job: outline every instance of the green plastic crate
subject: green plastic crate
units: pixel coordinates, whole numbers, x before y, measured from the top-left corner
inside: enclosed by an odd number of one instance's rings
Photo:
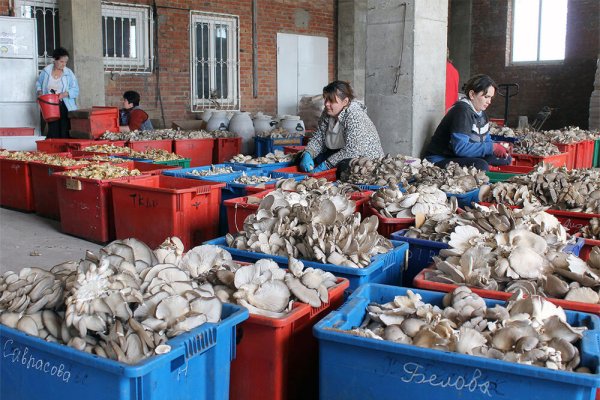
[[[190,168],[190,163],[191,159],[189,158],[183,158],[181,159],[172,160],[160,161],[156,161],[153,163],[158,164],[172,166],[178,166],[182,168]]]
[[[599,138],[595,140],[594,150],[593,163],[593,167],[600,167],[600,138]]]
[[[489,182],[492,183],[502,182],[506,181],[512,177],[518,175],[522,175],[517,173],[499,172],[493,172],[487,171],[486,174],[489,178]]]

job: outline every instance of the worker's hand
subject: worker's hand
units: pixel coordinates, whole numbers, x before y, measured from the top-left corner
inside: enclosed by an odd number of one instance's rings
[[[323,162],[317,166],[312,172],[315,173],[325,171],[329,169],[329,168],[326,162]]]
[[[68,97],[68,92],[63,92],[59,93],[59,99],[62,99]]]
[[[311,172],[314,168],[314,161],[312,157],[309,152],[305,151],[303,152],[299,165],[301,171],[306,172]]]
[[[504,158],[508,157],[508,152],[507,150],[502,144],[498,143],[494,143],[493,146],[493,155],[499,158]]]

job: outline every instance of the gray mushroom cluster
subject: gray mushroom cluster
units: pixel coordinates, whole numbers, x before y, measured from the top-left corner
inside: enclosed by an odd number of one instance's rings
[[[557,146],[551,143],[543,132],[529,131],[524,131],[523,135],[519,136],[519,141],[515,143],[513,150],[514,153],[521,154],[526,154],[536,156],[544,156],[557,155],[561,153]]]
[[[540,296],[523,297],[518,295],[503,306],[487,307],[485,301],[466,287],[459,287],[444,297],[442,307],[424,302],[420,295],[408,290],[406,295],[395,297],[393,301],[383,304],[372,303],[367,306],[365,318],[359,327],[342,332],[364,337],[427,348],[501,360],[559,370],[591,373],[590,369],[582,365],[578,345],[586,328],[572,326],[567,322],[565,312]]]
[[[414,177],[415,181],[414,185],[420,185],[424,184],[438,187],[444,192],[457,194],[469,192],[486,184],[489,182],[489,177],[483,171],[473,167],[462,167],[456,163],[451,162],[444,168],[440,168],[424,159],[422,166]]]
[[[595,140],[599,133],[596,133],[582,129],[578,127],[571,126],[556,130],[549,130],[544,132],[549,141],[553,143],[568,144],[578,143],[579,142],[589,140]]]
[[[588,224],[588,225],[582,227],[581,232],[582,237],[589,239],[597,240],[600,239],[600,219],[598,218],[592,218]]]
[[[448,214],[455,212],[458,206],[455,197],[448,199],[445,193],[435,186],[425,185],[409,186],[404,193],[397,188],[381,188],[372,194],[369,204],[383,216],[387,218],[413,218],[420,213],[426,216],[430,216],[441,213]]]
[[[518,136],[516,132],[515,134],[515,131],[509,127],[505,126],[500,126],[492,122],[490,125],[490,134],[507,138],[517,138]]]
[[[236,163],[254,164],[258,165],[263,164],[269,164],[286,162],[290,162],[294,160],[295,154],[284,154],[281,150],[276,150],[272,153],[269,153],[264,156],[255,158],[250,155],[239,154],[233,157],[229,162]]]
[[[441,250],[438,257],[433,257],[435,269],[426,271],[425,278],[432,281],[510,292],[520,291],[532,295],[539,295],[572,301],[597,304],[599,300],[600,278],[600,258],[594,252],[587,264],[577,257],[562,251],[567,242],[567,235],[564,229],[553,216],[540,211],[524,210],[511,210],[499,205],[498,209],[479,206],[462,214],[461,218],[470,219],[471,224],[460,224],[455,226],[451,233],[449,242],[450,248]]]
[[[259,137],[274,138],[272,139],[279,138],[285,138],[304,137],[304,131],[291,131],[291,132],[286,129],[280,127],[267,131],[260,131],[255,134]]]
[[[237,236],[227,235],[227,246],[245,250],[317,261],[356,268],[362,268],[370,264],[372,256],[387,252],[393,247],[391,242],[377,233],[378,219],[374,216],[362,220],[360,213],[355,213],[356,203],[340,193],[333,195],[316,191],[300,193],[277,189],[262,199],[256,213],[248,216],[244,223],[244,230],[239,232]]]
[[[507,182],[499,182],[481,190],[480,197],[481,201],[520,206],[529,204],[533,205],[548,206],[554,209],[588,213],[600,213],[600,171],[595,169],[586,169],[568,170],[563,167],[558,168],[550,164],[539,164],[534,171],[526,175],[519,175],[512,177]]]
[[[108,132],[108,131],[101,135],[100,140],[121,141],[121,140],[130,141],[141,141],[154,140],[171,139],[175,140],[180,139],[193,139],[218,138],[237,137],[236,133],[225,131],[214,131],[208,132],[204,130],[157,129],[144,131],[116,132]]]
[[[244,171],[239,177],[236,178],[231,182],[236,183],[250,185],[254,185],[263,183],[275,180],[275,179],[267,175],[246,175]]]
[[[393,186],[400,184],[407,185],[408,180],[417,173],[421,166],[421,160],[417,158],[401,155],[392,156],[388,154],[383,157],[372,159],[362,157],[353,159],[350,163],[349,171],[340,177],[342,181],[355,184],[377,185],[382,186],[388,185]]]
[[[191,171],[186,173],[187,175],[202,176],[208,176],[228,174],[235,172],[232,167],[228,166],[222,166],[210,165],[210,169],[206,169],[202,170],[194,169]]]

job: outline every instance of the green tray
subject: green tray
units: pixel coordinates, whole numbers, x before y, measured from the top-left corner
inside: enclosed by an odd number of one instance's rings
[[[158,164],[172,166],[178,166],[182,168],[190,168],[190,163],[191,159],[189,158],[183,158],[181,159],[172,160],[160,161],[156,161],[153,163]]]
[[[491,172],[489,171],[485,173],[489,178],[490,183],[494,183],[507,181],[509,179],[514,176],[519,175],[523,175],[521,174],[516,173],[500,172]]]
[[[594,151],[593,163],[593,167],[600,167],[600,138],[599,138],[595,140]]]

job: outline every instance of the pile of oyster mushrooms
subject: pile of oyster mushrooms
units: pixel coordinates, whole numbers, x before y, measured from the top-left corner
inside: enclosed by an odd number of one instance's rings
[[[284,317],[296,300],[318,307],[329,301],[329,289],[338,283],[333,274],[317,269],[307,268],[298,260],[290,259],[288,273],[272,261],[264,259],[250,265],[240,265],[233,261],[231,255],[222,248],[209,245],[198,246],[183,254],[183,243],[177,237],[171,237],[153,251],[142,242],[135,239],[117,240],[102,248],[98,255],[88,252],[80,262],[64,262],[47,271],[37,268],[26,268],[17,273],[10,271],[0,276],[0,323],[45,340],[69,345],[80,350],[123,362],[133,364],[153,354],[161,354],[171,350],[166,341],[170,338],[191,330],[207,322],[217,322],[221,319],[222,301],[243,304],[254,313],[275,317]]]
[[[102,140],[109,140],[114,141],[118,140],[133,141],[161,140],[162,139],[198,139],[224,137],[236,137],[235,133],[223,131],[216,131],[208,132],[204,130],[190,130],[168,129],[155,129],[148,131],[137,131],[114,133],[116,132],[106,132],[99,138]]]
[[[293,178],[284,179],[276,182],[276,188],[281,188],[282,190],[303,193],[313,192],[313,195],[320,194],[332,196],[333,195],[340,195],[349,196],[355,193],[362,193],[362,190],[356,186],[351,184],[340,182],[332,182],[324,178],[309,177],[299,181]]]
[[[0,156],[7,159],[14,160],[34,162],[39,162],[51,165],[62,166],[69,166],[82,165],[86,164],[90,160],[77,160],[70,157],[66,157],[52,153],[35,152],[17,151],[11,152],[7,151],[3,151]]]
[[[512,292],[520,291],[529,294],[594,304],[599,303],[600,275],[600,257],[591,256],[587,263],[577,257],[562,252],[567,242],[567,234],[556,218],[544,212],[529,210],[511,210],[499,205],[498,209],[478,206],[461,214],[460,218],[469,218],[470,224],[458,224],[451,233],[449,242],[450,248],[441,250],[438,257],[434,257],[434,269],[425,271],[425,278],[432,281],[477,287],[485,289]]]
[[[260,137],[275,138],[285,138],[304,137],[304,131],[296,132],[297,131],[290,132],[283,128],[275,128],[269,131],[263,131],[256,134],[256,136]]]
[[[228,174],[235,172],[232,167],[228,166],[222,166],[210,165],[210,169],[200,170],[195,169],[191,171],[186,173],[186,175],[203,176],[208,176]]]
[[[359,327],[344,332],[354,335],[421,347],[544,367],[555,370],[591,373],[590,369],[581,365],[578,343],[587,328],[571,326],[567,321],[565,311],[539,296],[524,298],[520,296],[507,302],[506,306],[488,307],[483,299],[466,287],[460,287],[444,296],[442,308],[423,301],[420,295],[408,290],[406,295],[395,297],[393,301],[383,304],[372,303],[367,306],[365,318]]]
[[[451,162],[444,168],[440,168],[424,159],[422,166],[414,177],[416,182],[413,184],[418,185],[425,184],[439,187],[443,192],[456,194],[469,192],[486,184],[489,182],[489,178],[484,171],[478,169],[473,167],[461,167],[458,163]]]
[[[519,141],[514,144],[513,153],[520,154],[525,154],[544,157],[552,155],[557,155],[561,153],[557,146],[551,143],[543,132],[525,131],[523,135],[519,137]]]
[[[273,153],[269,153],[264,156],[255,158],[249,155],[239,154],[233,157],[229,162],[234,163],[254,164],[258,165],[265,164],[269,164],[286,162],[290,162],[294,160],[295,156],[294,154],[284,154],[281,150],[275,150]]]
[[[350,163],[349,171],[345,172],[339,179],[347,183],[384,186],[386,185],[395,186],[399,184],[406,186],[408,181],[416,174],[421,167],[421,160],[417,158],[401,155],[392,156],[388,154],[383,157],[372,159],[362,157],[353,159]]]
[[[590,140],[594,140],[597,135],[592,132],[581,129],[578,127],[569,126],[571,127],[566,127],[559,130],[549,130],[544,132],[550,142],[555,143],[566,144],[570,144],[577,143],[583,141]]]
[[[538,164],[535,170],[526,175],[517,175],[504,182],[499,182],[482,189],[480,193],[480,200],[487,202],[494,202],[520,206],[526,204],[549,206],[555,209],[589,213],[600,213],[600,171],[595,169],[586,169],[568,170],[563,167],[558,168],[550,164]]]
[[[422,214],[426,216],[430,216],[441,213],[448,214],[455,212],[458,207],[456,197],[451,197],[449,201],[446,194],[435,186],[425,185],[418,186],[409,186],[404,193],[397,188],[381,188],[372,194],[369,204],[383,216],[387,218],[413,218],[418,214]]]
[[[581,236],[587,239],[591,239],[596,240],[600,239],[600,219],[596,218],[592,218],[588,224],[581,229]]]
[[[129,156],[132,157],[148,159],[155,161],[166,161],[183,159],[183,157],[177,154],[168,151],[163,149],[153,148],[148,148],[142,152],[132,151],[130,152]]]
[[[393,247],[390,241],[377,233],[378,220],[374,215],[362,220],[360,213],[355,213],[356,204],[344,195],[324,193],[317,191],[310,191],[302,193],[285,191],[280,188],[272,192],[263,198],[256,213],[247,217],[244,223],[244,230],[239,232],[237,236],[227,235],[227,245],[238,249],[288,257],[299,258],[355,268],[363,268],[369,265],[373,256],[388,252]]]
[[[267,175],[246,175],[244,171],[239,177],[236,178],[231,182],[236,183],[248,185],[255,185],[275,180],[277,178],[273,178]]]
[[[122,154],[126,153],[128,154],[133,151],[128,147],[112,145],[113,144],[102,144],[100,145],[91,145],[84,148],[83,147],[83,151],[112,154]]]
[[[135,176],[142,175],[140,171],[136,169],[129,170],[128,168],[121,167],[107,163],[97,164],[95,163],[84,167],[63,172],[65,176],[94,179],[111,179],[129,176]]]
[[[506,138],[516,138],[520,137],[516,134],[514,130],[506,126],[500,126],[492,122],[491,124],[490,122],[490,134],[498,136],[502,136]]]

